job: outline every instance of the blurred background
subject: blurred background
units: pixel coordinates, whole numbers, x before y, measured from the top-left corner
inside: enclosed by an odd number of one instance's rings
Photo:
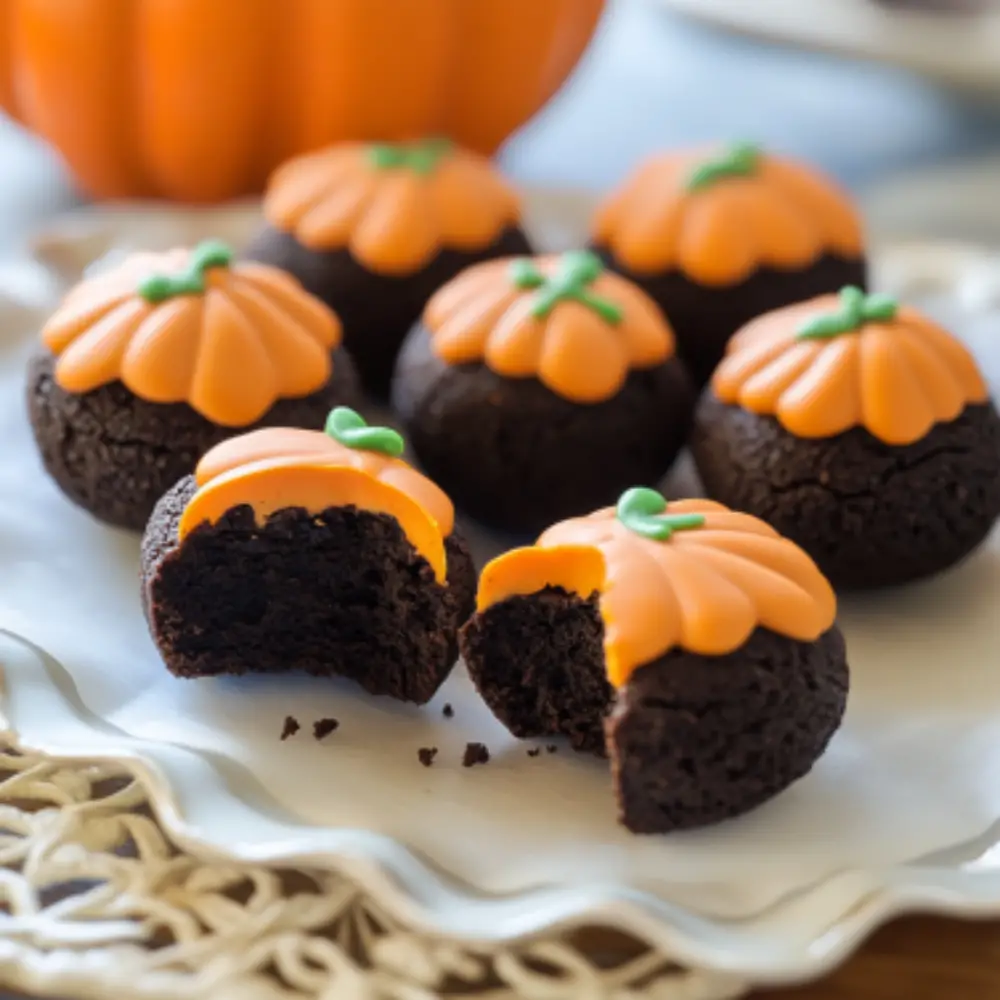
[[[699,141],[746,138],[817,163],[864,197],[878,228],[896,235],[943,235],[1000,243],[1000,11],[993,0],[610,0],[591,47],[558,97],[503,148],[505,167],[521,182],[604,190],[620,179],[638,158],[659,148]],[[9,248],[46,217],[80,203],[57,156],[13,123],[3,120],[0,133],[0,246]]]

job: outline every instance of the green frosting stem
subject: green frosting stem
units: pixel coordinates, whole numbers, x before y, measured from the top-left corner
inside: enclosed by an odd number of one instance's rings
[[[371,164],[377,169],[383,170],[404,168],[425,176],[434,172],[442,159],[450,155],[454,147],[450,140],[442,138],[433,138],[409,143],[376,143],[369,147],[369,156]]]
[[[604,271],[603,261],[595,254],[586,250],[568,252],[562,255],[556,273],[550,277],[544,275],[530,259],[520,258],[511,262],[509,272],[511,282],[519,289],[538,289],[531,310],[531,315],[538,319],[545,319],[561,301],[576,301],[590,308],[609,324],[617,324],[624,318],[621,308],[609,300],[595,294],[588,288]]]
[[[341,444],[352,449],[378,452],[391,457],[398,457],[404,452],[405,442],[401,435],[391,428],[378,426],[369,426],[362,416],[349,407],[337,407],[329,414],[325,426],[325,433]]]
[[[867,323],[893,321],[898,311],[897,300],[883,294],[866,295],[861,289],[854,286],[845,286],[839,294],[840,306],[835,312],[820,314],[802,324],[797,331],[796,338],[801,340],[818,339],[828,339],[856,331]]]
[[[695,192],[711,186],[723,179],[751,175],[758,169],[761,157],[761,153],[755,145],[748,143],[738,143],[731,146],[719,156],[704,162],[698,166],[690,173],[685,186],[688,191]]]
[[[667,500],[658,492],[650,488],[636,487],[628,490],[620,497],[616,510],[617,519],[629,530],[643,537],[656,541],[668,541],[675,531],[696,529],[702,527],[706,521],[704,515],[692,513],[666,515]]]
[[[138,295],[150,303],[156,304],[177,296],[186,295],[199,295],[205,292],[205,275],[209,269],[229,266],[233,257],[233,251],[229,246],[219,240],[206,240],[196,246],[192,252],[188,266],[184,271],[176,275],[155,274],[148,277],[139,284],[137,291]]]

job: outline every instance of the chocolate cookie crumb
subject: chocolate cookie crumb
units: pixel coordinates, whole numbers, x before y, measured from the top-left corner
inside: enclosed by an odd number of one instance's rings
[[[527,755],[530,757],[536,757],[540,754],[542,748],[536,747],[527,750]]]
[[[431,767],[438,752],[438,747],[422,747],[418,749],[418,758],[420,762],[424,767]]]
[[[314,722],[313,727],[313,733],[314,737],[317,741],[321,740],[339,728],[339,721],[335,718],[323,718]]]
[[[553,754],[557,752],[558,746],[554,744],[549,744],[546,746],[546,750],[549,754]]]
[[[301,727],[297,719],[290,715],[285,717],[283,727],[280,736],[280,740],[284,741],[293,736],[300,731]]]
[[[463,758],[463,767],[470,767],[480,764],[485,764],[489,762],[490,756],[488,749],[484,744],[477,742],[471,742],[466,744],[465,752]]]
[[[454,709],[450,703],[446,703],[443,707],[443,715],[447,718],[452,718],[454,715]]]

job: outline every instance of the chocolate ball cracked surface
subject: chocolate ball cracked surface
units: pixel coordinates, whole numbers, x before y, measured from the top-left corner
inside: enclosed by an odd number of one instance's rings
[[[964,559],[986,538],[1000,514],[1000,418],[992,403],[968,405],[956,420],[935,425],[923,439],[906,446],[887,445],[860,427],[829,438],[806,439],[793,436],[772,417],[754,414],[740,407],[722,403],[709,390],[698,405],[690,446],[707,494],[729,506],[756,515],[807,550],[834,586],[850,590],[901,584],[937,573]]]
[[[770,799],[809,772],[839,726],[846,706],[849,678],[844,639],[836,625],[813,642],[799,642],[759,627],[742,647],[728,655],[708,657],[677,649],[636,670],[620,693],[606,729],[622,824],[635,833],[662,833],[716,823],[749,811]]]
[[[399,358],[392,393],[393,404],[405,423],[410,444],[428,474],[445,488],[458,508],[490,526],[519,534],[533,534],[555,521],[613,503],[623,490],[638,483],[655,483],[667,472],[683,445],[689,427],[694,394],[685,369],[674,357],[653,368],[631,371],[622,389],[614,397],[595,404],[580,404],[560,397],[534,378],[507,379],[480,362],[450,366],[435,355],[427,328],[418,324],[408,339]]]
[[[208,420],[185,403],[152,403],[140,398],[118,380],[81,395],[67,392],[54,379],[55,360],[50,353],[41,349],[28,364],[27,405],[34,434],[46,472],[72,501],[110,525],[138,531],[144,527],[160,497],[180,479],[193,472],[200,457],[213,446],[234,435],[266,426],[295,426],[320,430],[333,406],[357,404],[359,390],[352,363],[343,350],[333,352],[333,373],[327,385],[306,397],[278,400],[259,421],[245,428],[223,427]]]

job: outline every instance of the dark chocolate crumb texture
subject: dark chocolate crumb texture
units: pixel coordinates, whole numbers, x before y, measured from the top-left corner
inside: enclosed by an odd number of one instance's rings
[[[592,225],[592,244],[612,267],[644,289],[665,311],[677,335],[679,352],[699,386],[706,384],[730,337],[747,322],[765,312],[852,284],[865,285],[866,271],[861,221],[849,198],[815,170],[765,153],[751,144],[741,143],[717,150],[692,150],[649,158],[599,209]]]
[[[284,741],[290,738],[299,732],[302,727],[296,718],[292,716],[286,716],[283,725],[280,736],[280,740]]]
[[[807,550],[836,587],[863,588],[900,584],[936,573],[962,560],[983,541],[1000,515],[1000,420],[975,362],[965,347],[929,319],[887,297],[847,287],[838,297],[826,296],[760,317],[737,335],[700,404],[691,446],[707,494],[730,506],[758,515]]]
[[[370,692],[419,703],[429,700],[449,673],[457,656],[457,629],[473,609],[476,574],[466,544],[454,530],[452,504],[435,484],[399,458],[404,442],[394,430],[368,426],[355,412],[343,408],[332,411],[325,432],[279,429],[259,431],[223,442],[202,459],[194,476],[181,480],[158,504],[144,538],[142,552],[143,600],[152,635],[168,669],[182,677],[298,670],[350,678]]]
[[[365,388],[379,397],[387,393],[397,350],[433,292],[466,267],[484,260],[531,252],[521,227],[519,199],[486,158],[456,148],[450,143],[435,139],[403,144],[343,144],[295,159],[279,169],[270,181],[264,204],[266,224],[248,246],[246,256],[287,270],[339,314],[344,326],[345,344],[356,362]]]
[[[458,507],[482,522],[507,531],[535,534],[553,521],[611,502],[634,481],[656,481],[666,473],[686,440],[695,396],[684,367],[674,356],[674,336],[656,305],[640,289],[605,269],[595,254],[579,251],[556,256],[496,261],[470,268],[434,296],[401,352],[391,395],[423,468],[446,488]]]
[[[758,519],[704,499],[669,502],[650,488],[633,488],[622,495],[617,506],[552,526],[533,546],[512,550],[489,563],[481,574],[476,613],[462,630],[461,645],[472,680],[494,713],[517,737],[565,736],[576,749],[609,755],[622,823],[636,833],[665,832],[712,823],[741,814],[771,798],[810,770],[840,723],[847,700],[848,670],[843,639],[835,624],[836,602],[832,588],[806,553]]]
[[[340,725],[339,720],[335,718],[324,718],[315,721],[313,724],[313,736],[315,740],[320,741],[337,730]]]
[[[138,531],[144,527],[157,500],[182,477],[192,473],[201,454],[238,431],[267,426],[298,426],[319,429],[331,407],[355,402],[359,390],[351,361],[338,347],[341,338],[339,320],[286,273],[257,264],[231,264],[229,249],[211,240],[190,251],[134,255],[110,271],[87,280],[71,291],[41,332],[43,345],[28,369],[27,399],[31,424],[46,471],[69,498],[105,522]]]
[[[418,761],[425,767],[431,767],[438,753],[438,747],[422,747],[418,749]]]
[[[463,757],[462,765],[467,768],[479,765],[487,764],[490,760],[490,754],[488,749],[482,742],[470,742],[466,745]]]

